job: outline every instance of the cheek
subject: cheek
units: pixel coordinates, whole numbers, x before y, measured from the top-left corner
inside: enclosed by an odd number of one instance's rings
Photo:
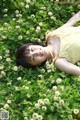
[[[38,61],[39,61],[43,62],[45,59],[44,55],[43,57],[38,57]]]
[[[35,62],[42,62],[43,58],[42,60],[42,57],[36,56],[35,58]]]

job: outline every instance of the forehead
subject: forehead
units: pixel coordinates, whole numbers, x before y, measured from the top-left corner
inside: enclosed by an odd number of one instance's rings
[[[29,45],[28,48],[34,48],[32,47],[36,48],[43,47],[40,45]]]

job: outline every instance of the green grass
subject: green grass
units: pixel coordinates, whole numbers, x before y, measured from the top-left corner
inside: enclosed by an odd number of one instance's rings
[[[27,68],[25,69],[21,67],[17,67],[15,61],[15,52],[16,48],[23,44],[28,42],[31,41],[39,42],[45,44],[45,36],[46,32],[57,28],[67,22],[67,21],[74,13],[78,12],[80,8],[80,4],[58,4],[53,0],[31,0],[29,3],[29,0],[1,0],[0,3],[0,57],[0,112],[5,110],[9,111],[9,120],[63,120],[74,120],[74,118],[76,118],[75,112],[77,114],[80,109],[80,78],[70,75],[66,74],[63,72],[58,71],[52,63],[46,62],[46,63],[43,67],[39,67],[33,70]],[[40,27],[40,30],[37,30],[37,27]],[[80,114],[78,114],[78,118],[80,119]],[[80,24],[79,22],[77,25]]]

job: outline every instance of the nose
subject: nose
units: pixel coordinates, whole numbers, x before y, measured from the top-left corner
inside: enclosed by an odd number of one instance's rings
[[[33,55],[35,55],[39,56],[39,52],[40,51],[36,50],[30,53]]]

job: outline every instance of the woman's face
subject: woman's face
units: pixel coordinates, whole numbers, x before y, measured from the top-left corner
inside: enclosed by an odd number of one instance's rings
[[[35,66],[40,64],[46,60],[47,59],[47,55],[45,50],[44,47],[43,47],[39,45],[30,45],[28,48],[30,52],[29,55],[31,58],[30,64]]]

